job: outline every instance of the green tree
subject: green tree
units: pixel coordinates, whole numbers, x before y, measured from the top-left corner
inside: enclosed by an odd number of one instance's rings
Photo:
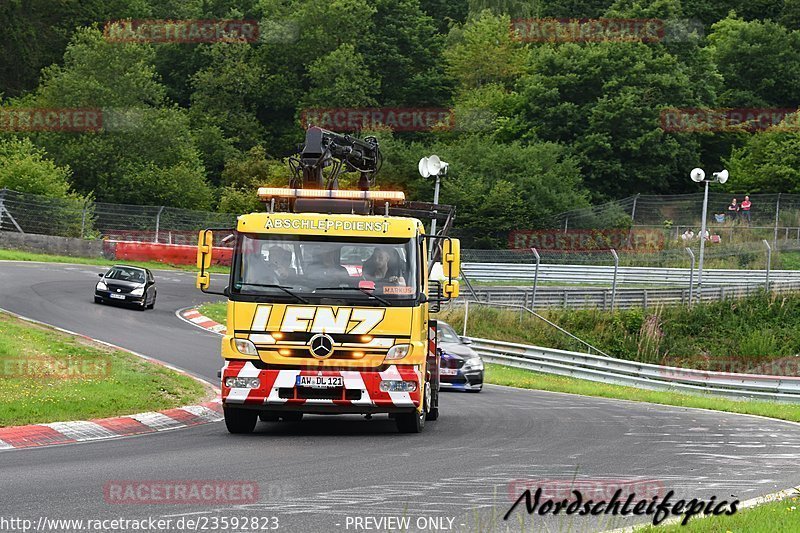
[[[218,209],[223,212],[242,214],[261,210],[263,207],[257,195],[257,188],[265,186],[271,186],[284,187],[288,185],[289,177],[288,167],[284,162],[269,159],[265,150],[260,146],[256,146],[240,156],[229,160],[222,175],[224,184],[222,188]]]
[[[378,105],[375,98],[379,91],[380,80],[371,76],[363,56],[355,50],[354,45],[344,43],[336,49],[312,62],[307,69],[311,87],[303,102],[304,107],[365,107]]]
[[[738,191],[747,191],[751,193],[800,193],[800,134],[796,131],[783,131],[776,128],[758,134],[752,135],[744,146],[733,150],[725,165],[731,173],[731,178],[727,185]],[[792,123],[796,124],[798,118],[794,117]]]
[[[708,49],[725,81],[725,90],[720,96],[720,105],[734,107],[762,107],[794,105],[800,100],[800,32],[788,30],[779,24],[769,21],[745,21],[732,15],[712,26],[712,32],[708,37]]]
[[[62,198],[75,197],[70,188],[69,180],[71,173],[69,166],[59,166],[46,157],[46,153],[35,145],[27,138],[12,138],[0,139],[0,189],[7,188],[15,191],[40,195],[56,198]]]
[[[449,81],[444,74],[440,57],[444,42],[443,37],[437,33],[433,19],[422,10],[419,0],[378,0],[374,3],[376,10],[374,17],[374,31],[367,33],[356,45],[366,61],[370,75],[380,80],[380,93],[377,99],[384,106],[412,105],[417,106],[441,105],[450,93]]]
[[[165,96],[166,88],[158,81],[152,61],[154,52],[151,46],[131,43],[109,43],[97,29],[83,29],[76,32],[65,54],[63,66],[53,66],[44,70],[42,83],[35,94],[16,103],[56,108],[99,108],[103,110],[103,129],[99,132],[69,133],[39,133],[32,137],[35,143],[44,147],[58,165],[69,164],[74,171],[73,186],[81,193],[95,192],[97,200],[140,204],[163,203],[182,207],[205,208],[210,205],[211,192],[205,180],[203,166],[190,129],[186,111],[169,103]],[[183,189],[182,194],[162,177],[174,170],[178,175],[176,179]]]
[[[488,10],[483,10],[479,16],[470,20],[462,27],[453,28],[448,37],[448,42],[443,54],[447,63],[446,70],[456,81],[460,90],[476,88],[487,84],[494,83],[506,86],[512,86],[516,80],[525,70],[527,52],[520,42],[514,39],[510,30],[511,22],[509,16],[495,15]]]
[[[520,81],[520,92],[525,100],[524,116],[529,127],[528,139],[543,139],[570,144],[579,159],[586,184],[596,197],[622,197],[634,192],[668,193],[686,189],[684,170],[696,164],[699,156],[699,145],[695,135],[667,133],[662,127],[660,113],[664,107],[700,107],[710,95],[701,88],[704,82],[691,77],[694,73],[672,55],[661,49],[641,43],[606,42],[600,43],[545,45],[537,47],[533,55],[531,73]],[[713,80],[713,73],[707,73],[705,78]]]

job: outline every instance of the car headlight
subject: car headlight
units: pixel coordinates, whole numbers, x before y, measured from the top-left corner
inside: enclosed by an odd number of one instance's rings
[[[97,283],[96,288],[98,290],[106,290],[108,289],[106,284],[102,281],[101,281]]]
[[[478,370],[483,370],[484,367],[482,359],[479,357],[475,357],[467,360],[465,364],[465,368],[468,368]]]
[[[410,344],[398,344],[390,348],[385,357],[386,360],[396,360],[404,358],[410,354],[412,348]]]
[[[247,355],[258,356],[258,351],[254,343],[247,339],[238,339],[234,339],[234,343],[236,350],[243,354]]]
[[[134,296],[143,296],[144,292],[144,286],[143,286],[133,289],[130,294]]]

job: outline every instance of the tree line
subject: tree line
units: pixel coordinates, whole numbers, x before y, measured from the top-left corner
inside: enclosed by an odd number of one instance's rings
[[[385,161],[378,180],[382,187],[400,187],[413,199],[431,199],[432,183],[416,174],[418,158],[435,153],[450,163],[451,172],[443,184],[441,201],[458,205],[458,227],[472,247],[501,247],[509,229],[542,227],[555,213],[637,193],[655,194],[695,192],[687,171],[696,166],[732,171],[728,187],[739,192],[800,192],[800,134],[792,127],[754,131],[743,128],[720,131],[671,131],[663,127],[665,109],[796,109],[800,100],[800,0],[715,1],[707,0],[526,1],[516,0],[215,0],[80,0],[54,3],[47,0],[5,0],[0,10],[0,108],[103,109],[103,131],[73,132],[0,132],[0,186],[56,196],[74,196],[105,201],[239,212],[259,208],[254,193],[257,185],[287,185],[289,171],[283,160],[303,140],[302,112],[312,108],[451,108],[452,127],[412,132],[377,129]],[[511,31],[515,20],[603,18],[690,21],[685,32],[654,41],[532,42]],[[113,42],[104,32],[109,21],[242,19],[259,21],[258,42],[173,43]]]

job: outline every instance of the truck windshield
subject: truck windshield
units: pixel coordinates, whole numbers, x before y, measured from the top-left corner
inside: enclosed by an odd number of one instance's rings
[[[355,238],[240,233],[233,260],[231,295],[233,299],[254,297],[280,300],[301,298],[313,302],[319,299],[333,299],[380,305],[387,302],[414,301],[418,294],[418,262],[415,241],[411,239],[394,239],[368,240]]]

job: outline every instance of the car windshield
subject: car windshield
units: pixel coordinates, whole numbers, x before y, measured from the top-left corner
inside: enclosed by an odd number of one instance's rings
[[[146,278],[144,270],[130,267],[114,267],[104,276],[108,279],[140,283],[144,283]]]
[[[461,341],[459,337],[453,329],[447,324],[439,322],[437,326],[438,336],[439,343],[440,342],[460,343]]]
[[[283,235],[239,234],[233,264],[231,294],[235,295],[301,299],[332,298],[357,301],[386,302],[390,300],[415,300],[418,294],[417,259],[414,239],[381,239],[380,241],[340,237],[332,241],[330,237]]]

